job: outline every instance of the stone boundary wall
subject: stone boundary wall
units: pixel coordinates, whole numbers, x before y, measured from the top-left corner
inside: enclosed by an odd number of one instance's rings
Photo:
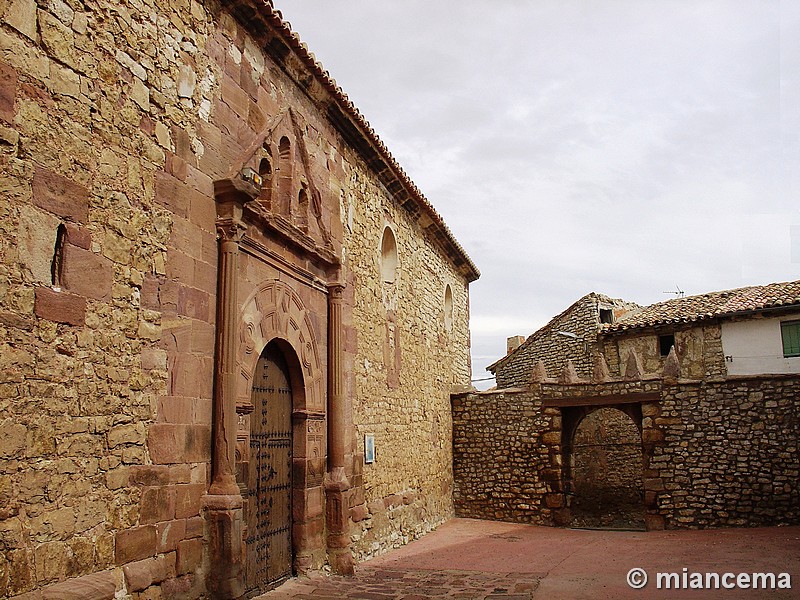
[[[510,389],[495,392],[473,393],[454,397],[452,401],[453,421],[453,444],[454,498],[456,516],[547,525],[554,525],[553,508],[560,508],[563,501],[559,482],[561,474],[561,419],[558,408],[544,408],[540,397],[530,390]]]
[[[569,468],[569,437],[585,415],[602,406],[615,406],[641,419],[644,499],[647,529],[783,525],[800,523],[800,447],[797,397],[800,392],[800,375],[739,377],[701,381],[648,378],[636,381],[557,383],[549,380],[529,387],[453,396],[454,498],[457,516],[549,525],[566,525],[570,523]]]
[[[800,376],[735,377],[722,380],[683,383],[664,387],[659,414],[653,418],[664,438],[664,443],[655,445],[648,476],[658,474],[665,489],[658,493],[658,509],[669,528],[698,527],[787,525],[800,523]]]

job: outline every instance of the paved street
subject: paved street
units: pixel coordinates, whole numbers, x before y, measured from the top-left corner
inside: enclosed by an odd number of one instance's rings
[[[569,530],[454,518],[425,537],[397,550],[358,565],[354,578],[319,575],[297,578],[262,596],[258,600],[337,600],[342,599],[385,600],[459,599],[464,600],[518,600],[688,598],[800,598],[800,527],[690,531],[634,532]],[[685,567],[688,573],[790,573],[792,590],[735,589],[673,590],[657,589],[654,581],[658,572],[682,574]],[[626,576],[633,567],[640,567],[648,573],[650,580],[645,589],[632,589],[626,582]]]

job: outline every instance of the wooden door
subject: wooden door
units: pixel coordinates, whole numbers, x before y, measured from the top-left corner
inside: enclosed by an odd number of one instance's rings
[[[247,511],[247,591],[263,590],[292,575],[292,421],[292,395],[288,370],[282,353],[276,345],[270,344],[265,349],[258,362],[254,377],[251,400],[255,410],[251,415],[250,450]]]

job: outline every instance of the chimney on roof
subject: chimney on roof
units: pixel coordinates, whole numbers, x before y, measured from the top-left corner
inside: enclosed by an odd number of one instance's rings
[[[525,340],[524,336],[517,335],[507,338],[507,355],[517,349]]]

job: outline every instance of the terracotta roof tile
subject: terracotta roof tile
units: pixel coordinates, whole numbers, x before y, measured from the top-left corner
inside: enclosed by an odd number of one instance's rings
[[[792,281],[713,292],[660,302],[643,308],[622,318],[614,324],[604,327],[605,332],[614,332],[652,326],[684,323],[688,323],[766,309],[788,306],[796,306],[800,309],[800,281]]]

